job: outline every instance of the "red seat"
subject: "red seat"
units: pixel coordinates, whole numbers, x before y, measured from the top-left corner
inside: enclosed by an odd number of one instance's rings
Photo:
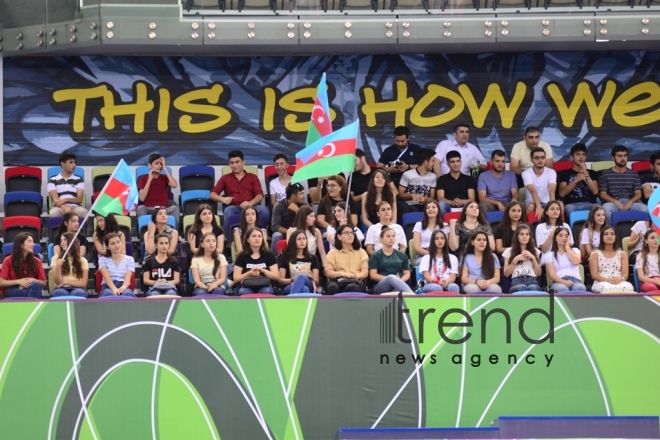
[[[95,274],[95,286],[97,294],[99,294],[100,293],[103,277],[101,270],[97,270]],[[130,285],[129,288],[135,292],[135,273],[133,273],[131,277]]]
[[[460,210],[455,212],[449,212],[445,214],[444,213],[443,219],[444,223],[449,223],[451,219],[456,219],[458,220],[461,214]]]
[[[492,168],[492,164],[489,160],[487,163],[487,166],[486,171],[492,170],[493,166]]]
[[[281,252],[286,249],[287,243],[287,241],[285,240],[281,240],[277,242],[275,252],[277,256],[280,252]]]
[[[15,167],[10,167],[5,169],[5,176],[6,192],[21,191],[31,191],[41,193],[42,175],[42,171],[40,168],[28,166],[19,166]]]
[[[22,232],[27,232],[31,234],[35,243],[38,243],[41,239],[41,234],[42,230],[41,219],[33,216],[14,216],[4,218],[2,229],[3,229],[4,243],[12,243],[17,235]]]
[[[537,215],[536,212],[531,212],[527,214],[527,223],[530,225],[534,223],[539,222],[540,220]]]
[[[651,170],[651,165],[649,161],[640,161],[632,163],[631,168],[632,170],[637,172]]]
[[[568,170],[572,168],[573,166],[573,162],[571,161],[559,161],[554,163],[554,170],[557,172]]]

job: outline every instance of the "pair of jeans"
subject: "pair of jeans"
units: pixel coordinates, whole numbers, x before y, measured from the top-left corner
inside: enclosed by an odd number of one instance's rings
[[[463,290],[465,294],[484,293],[502,293],[502,289],[499,285],[495,283],[491,283],[486,290],[481,290],[477,283],[472,283],[463,285]]]
[[[448,284],[446,289],[443,289],[442,286],[436,283],[428,283],[424,285],[423,290],[424,293],[435,292],[440,292],[444,291],[458,293],[460,292],[460,288],[456,283],[452,283]]]
[[[223,207],[223,222],[224,226],[225,236],[229,237],[233,236],[231,231],[229,230],[230,226],[229,221],[230,217],[239,214],[243,211],[239,205],[228,205]],[[263,225],[267,224],[270,216],[270,211],[268,207],[264,205],[258,204],[253,206],[257,212],[259,219],[258,225]]]
[[[222,287],[218,287],[212,290],[213,291],[207,291],[209,290],[197,287],[193,290],[193,296],[206,295],[227,295],[227,294],[226,290]]]
[[[312,282],[306,275],[300,274],[296,276],[291,284],[284,287],[283,292],[286,296],[292,293],[311,293],[315,290]]]
[[[542,290],[538,283],[538,278],[531,276],[519,276],[521,277],[512,278],[510,290],[509,289],[510,293],[514,293],[524,291],[542,291]]]
[[[145,296],[169,295],[179,296],[178,295],[178,291],[175,289],[158,290],[151,288],[145,294]]]
[[[82,297],[87,298],[88,294],[87,290],[82,288],[67,288],[61,287],[59,288],[55,288],[51,294],[51,297],[70,296]]]
[[[256,291],[252,289],[244,287],[240,287],[238,290],[238,295],[255,294],[255,293],[266,294],[274,294],[275,292],[274,288],[271,286],[267,286],[269,287],[264,287],[257,290]]]
[[[117,296],[137,298],[135,294],[129,287],[124,290],[120,295],[114,295],[113,291],[107,286],[108,285],[103,284],[100,292],[98,292],[100,298],[105,297],[112,297]],[[118,288],[123,285],[123,281],[113,280],[114,286]]]
[[[333,295],[337,293],[346,292],[357,292],[366,293],[366,286],[362,281],[356,280],[344,286],[339,285],[339,284],[336,280],[332,280],[327,283],[324,294],[329,295]]]
[[[399,291],[406,292],[413,292],[413,291],[408,284],[395,275],[389,275],[377,283],[373,290],[373,294],[379,294],[389,292]]]
[[[573,285],[569,288],[569,287],[563,284],[559,283],[553,283],[550,288],[553,289],[555,293],[561,293],[569,291],[587,291],[586,287],[580,279],[570,276],[566,276],[561,278],[566,281],[572,281]]]
[[[606,216],[609,225],[611,222],[612,213],[620,211],[614,203],[606,202],[602,206]],[[632,204],[630,210],[634,210],[642,212],[649,212],[646,204],[638,202]],[[629,198],[619,199],[617,200],[624,205],[628,202]]]
[[[42,299],[42,286],[37,282],[33,282],[25,289],[16,286],[8,287],[6,290],[5,295],[7,298],[20,297],[29,297],[38,299]]]

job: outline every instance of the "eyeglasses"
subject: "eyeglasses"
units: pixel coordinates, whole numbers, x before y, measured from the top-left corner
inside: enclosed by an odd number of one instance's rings
[[[355,231],[345,231],[341,233],[341,235],[345,235],[347,236],[351,235],[349,236],[355,235],[354,232]]]

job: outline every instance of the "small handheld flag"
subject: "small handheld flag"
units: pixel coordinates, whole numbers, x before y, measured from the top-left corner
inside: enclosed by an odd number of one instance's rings
[[[135,209],[138,203],[139,194],[134,176],[130,169],[122,158],[113,172],[105,187],[104,187],[95,204],[93,210],[101,215],[106,216],[111,213],[122,215],[128,215],[131,210]]]

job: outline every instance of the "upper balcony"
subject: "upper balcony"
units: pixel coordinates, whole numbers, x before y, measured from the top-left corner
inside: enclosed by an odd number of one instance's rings
[[[47,54],[58,55],[111,54],[192,55],[271,55],[425,53],[574,50],[649,50],[657,48],[660,37],[660,4],[651,0],[140,0],[138,4],[133,0],[25,0],[21,2],[0,2],[0,56]]]

